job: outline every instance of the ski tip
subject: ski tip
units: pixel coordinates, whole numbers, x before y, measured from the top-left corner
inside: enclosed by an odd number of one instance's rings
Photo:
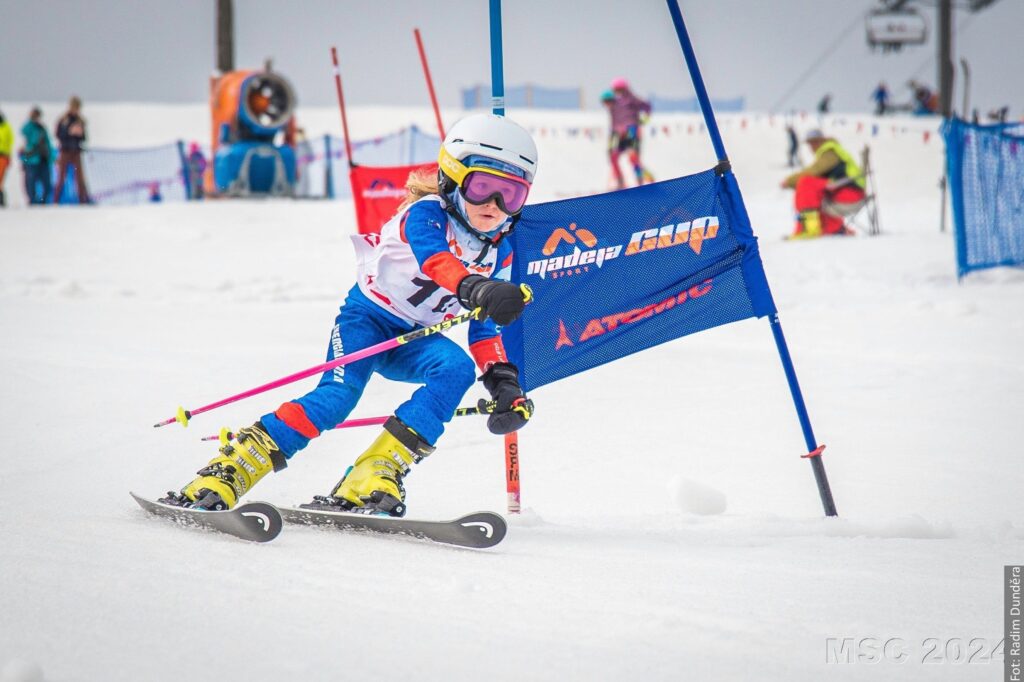
[[[129,491],[129,493],[144,510],[159,517],[163,517],[183,524],[218,531],[245,540],[259,543],[270,542],[281,532],[283,521],[279,510],[270,503],[260,502],[246,502],[230,510],[218,511],[210,511],[170,505],[143,497]]]
[[[507,532],[507,524],[504,518],[498,514],[484,511],[470,514],[461,517],[454,522],[474,535],[475,540],[472,546],[478,548],[487,548],[495,546],[503,540]]]

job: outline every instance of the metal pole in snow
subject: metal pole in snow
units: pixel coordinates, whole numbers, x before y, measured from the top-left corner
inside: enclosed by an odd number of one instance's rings
[[[490,35],[491,57],[492,113],[502,116],[505,114],[502,49],[501,4],[501,0],[490,0]],[[504,444],[506,464],[505,468],[508,503],[507,510],[509,514],[520,514],[519,448],[517,431],[504,436]]]
[[[818,444],[815,439],[806,407],[778,316],[773,314],[770,321],[773,334],[808,450],[808,454],[802,456],[810,460],[824,511],[827,516],[836,516],[837,514],[821,455],[824,446]],[[723,175],[733,175],[710,101],[677,0],[666,0],[705,121],[719,164],[719,172]],[[742,197],[737,191],[736,200],[744,210]]]

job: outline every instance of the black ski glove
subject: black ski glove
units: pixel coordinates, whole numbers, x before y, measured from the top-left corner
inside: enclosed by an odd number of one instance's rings
[[[481,275],[471,274],[462,279],[458,286],[457,296],[461,304],[470,311],[481,307],[484,316],[493,319],[495,323],[502,326],[512,323],[521,315],[529,296],[519,286],[509,282],[490,279]]]
[[[495,363],[483,375],[480,380],[492,396],[492,401],[480,400],[478,407],[480,411],[490,413],[488,420],[488,429],[495,434],[507,434],[522,428],[532,416],[534,409],[533,402],[525,396],[519,384],[517,367],[509,363]]]

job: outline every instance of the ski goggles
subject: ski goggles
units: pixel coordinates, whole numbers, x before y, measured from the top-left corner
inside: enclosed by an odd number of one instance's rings
[[[531,185],[524,179],[503,171],[478,165],[466,166],[442,148],[439,160],[446,174],[456,182],[465,200],[473,205],[482,205],[494,200],[502,211],[509,215],[518,214],[524,207]]]

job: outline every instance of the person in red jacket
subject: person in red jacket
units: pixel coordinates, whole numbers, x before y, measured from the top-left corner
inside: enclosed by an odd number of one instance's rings
[[[81,101],[77,96],[72,96],[69,101],[69,107],[67,111],[58,122],[55,133],[59,142],[60,150],[58,160],[58,180],[55,188],[54,203],[60,203],[67,172],[69,166],[74,166],[78,200],[80,204],[87,204],[92,203],[87,191],[84,171],[81,160],[81,156],[86,138],[85,121],[80,115]]]

